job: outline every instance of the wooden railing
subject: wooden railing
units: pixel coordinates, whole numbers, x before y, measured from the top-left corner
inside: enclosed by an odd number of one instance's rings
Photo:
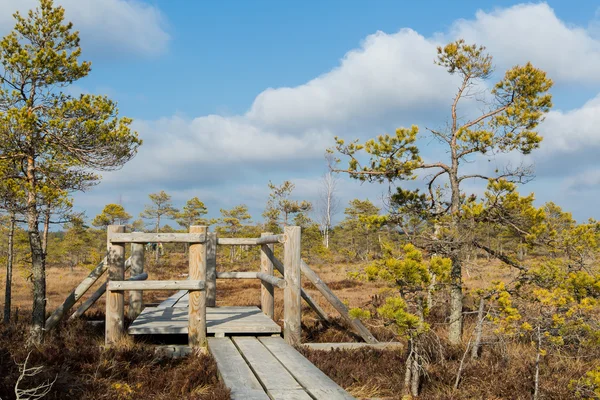
[[[274,287],[284,290],[284,339],[293,346],[301,343],[301,298],[305,301],[322,320],[329,321],[328,315],[301,286],[301,273],[305,276],[342,317],[349,326],[368,343],[378,342],[359,320],[351,317],[346,306],[301,258],[301,228],[294,226],[285,227],[283,234],[264,233],[258,238],[218,238],[216,233],[208,232],[207,226],[192,226],[188,233],[125,233],[125,227],[114,225],[107,228],[107,257],[71,293],[64,302],[51,316],[46,323],[46,329],[52,329],[103,273],[108,270],[108,281],[80,306],[71,318],[78,318],[106,292],[106,313],[105,344],[115,345],[125,333],[124,326],[125,291],[129,292],[129,319],[135,319],[143,310],[143,290],[189,290],[189,311],[188,340],[191,347],[202,347],[206,345],[206,307],[216,307],[216,279],[259,279],[261,283],[260,299],[262,312],[274,320]],[[148,278],[144,271],[145,243],[189,243],[189,278],[184,281],[143,281]],[[216,253],[217,245],[255,245],[261,247],[260,272],[217,272]],[[283,245],[283,262],[275,258],[274,245]],[[124,261],[125,246],[131,243],[131,257]],[[131,271],[129,280],[125,280],[125,271],[129,267]],[[276,269],[283,278],[274,275]]]

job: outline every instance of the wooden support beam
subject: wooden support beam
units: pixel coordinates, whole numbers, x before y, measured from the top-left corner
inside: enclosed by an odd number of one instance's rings
[[[108,281],[108,291],[135,291],[158,290],[180,290],[197,291],[201,291],[205,289],[205,282],[198,280],[167,281],[158,280],[154,280],[150,281]]]
[[[188,322],[188,343],[191,347],[196,348],[206,347],[206,291],[194,291],[189,293]],[[207,248],[206,244],[196,243],[190,245],[189,252],[189,280],[206,281],[207,267]],[[190,234],[198,234],[206,236],[207,230],[207,226],[190,226]]]
[[[263,313],[268,316],[272,319],[274,319],[274,290],[273,285],[261,279],[261,308]],[[268,275],[273,276],[274,270],[273,264],[266,253],[261,250],[261,272]],[[272,252],[274,245],[272,244],[266,244],[261,247],[268,247]],[[262,233],[261,237],[269,236],[272,233]]]
[[[327,322],[330,322],[329,316],[303,288],[300,294],[305,301],[315,312],[319,318]],[[284,272],[284,268],[283,264],[280,260],[275,257],[273,252],[266,244],[261,247],[262,252],[266,255],[273,264],[273,265],[283,276]]]
[[[258,245],[269,244],[284,243],[285,241],[285,235],[281,234],[279,235],[269,235],[261,236],[260,238],[256,239],[256,244]]]
[[[219,245],[256,245],[257,243],[256,244],[257,239],[255,238],[218,238],[218,241],[217,241]]]
[[[106,301],[105,344],[108,346],[116,344],[124,333],[124,292],[112,292],[108,291]],[[110,242],[110,235],[116,233],[123,233],[125,230],[125,226],[116,225],[112,225],[107,228],[108,243],[107,244],[107,256],[106,256],[108,267],[109,281],[122,281],[124,278],[124,262],[125,248],[123,243],[114,243]]]
[[[280,278],[272,275],[260,272],[256,274],[257,278],[258,278],[263,282],[279,288],[283,289],[287,286],[286,283],[285,279]]]
[[[138,243],[131,243],[131,276],[141,275],[144,271],[144,264],[145,248],[144,244]],[[133,320],[142,312],[143,304],[143,291],[131,291],[129,294],[129,300],[128,317]]]
[[[80,317],[106,292],[107,282],[105,282],[87,299],[83,302],[77,310],[70,316],[69,321]],[[144,273],[134,276],[127,279],[129,281],[134,281],[145,280],[148,278],[148,274],[146,272],[142,272]],[[128,269],[127,262],[126,263],[126,270]]]
[[[305,343],[301,345],[307,349],[314,350],[324,351],[341,350],[352,350],[357,349],[368,348],[380,350],[392,350],[396,351],[404,349],[404,344],[399,342],[381,342],[372,344],[368,343],[345,342],[343,343]]]
[[[286,282],[286,286],[284,290],[284,338],[287,343],[293,346],[301,344],[301,244],[301,228],[296,226],[288,226],[283,230],[287,238],[284,244],[284,278]]]
[[[118,232],[120,233],[113,233],[109,234],[109,242],[112,243],[204,243],[206,240],[206,233],[145,233],[141,232],[125,233]]]
[[[309,266],[302,260],[301,263],[301,271],[307,278],[319,291],[333,306],[338,311],[342,317],[356,333],[360,335],[367,343],[379,343],[370,332],[362,323],[359,319],[353,318],[349,315],[349,311],[347,307],[331,290]]]
[[[217,255],[217,235],[214,231],[207,234],[207,244],[206,281],[206,303],[207,307],[216,307],[216,284],[217,274],[216,267],[217,263],[216,259]]]
[[[90,273],[67,297],[64,301],[48,318],[45,323],[45,330],[49,331],[55,327],[74,305],[89,289],[106,271],[108,268],[105,257]]]
[[[225,272],[217,272],[217,278],[220,279],[256,279],[257,277],[257,272],[250,272],[252,271],[244,272],[229,272],[223,271]]]

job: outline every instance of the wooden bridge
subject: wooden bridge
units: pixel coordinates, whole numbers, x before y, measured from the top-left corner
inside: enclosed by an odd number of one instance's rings
[[[286,227],[283,235],[262,234],[260,238],[219,238],[202,226],[191,226],[189,233],[156,234],[150,233],[125,233],[124,226],[108,226],[107,257],[69,296],[65,301],[46,321],[46,329],[52,329],[104,272],[108,270],[109,280],[73,313],[72,318],[79,317],[106,291],[105,342],[107,346],[117,346],[121,337],[127,333],[131,335],[187,335],[189,352],[208,349],[215,358],[221,378],[231,390],[233,399],[348,399],[352,397],[292,347],[301,345],[301,304],[302,298],[323,320],[330,320],[327,314],[301,287],[301,273],[305,276],[333,306],[352,329],[368,343],[373,344],[378,342],[359,320],[351,318],[346,307],[308,265],[301,260],[301,227]],[[189,244],[189,275],[187,280],[171,281],[149,281],[144,270],[144,243],[161,243],[176,242]],[[217,279],[259,279],[261,283],[261,308],[236,306],[216,307],[216,291]],[[218,245],[255,245],[261,247],[261,263],[259,272],[217,272],[216,249]],[[144,290],[178,291],[156,307],[143,307],[143,294]],[[274,320],[274,288],[284,290],[284,317],[283,330]],[[134,321],[124,330],[125,291],[129,293],[129,317]],[[283,246],[283,262],[276,258],[274,248],[278,244]],[[131,242],[131,257],[125,261],[125,246]],[[125,281],[125,272],[129,268],[131,277]]]

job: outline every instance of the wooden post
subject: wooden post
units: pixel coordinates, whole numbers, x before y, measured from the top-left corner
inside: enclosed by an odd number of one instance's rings
[[[272,319],[274,319],[274,289],[273,285],[264,281],[261,281],[261,308],[263,313],[268,316]],[[263,251],[261,251],[261,272],[271,275],[273,275],[274,269],[273,263],[272,263],[267,254]],[[272,252],[274,248],[274,244],[268,244],[267,246]],[[270,236],[273,233],[262,233],[261,237]]]
[[[144,244],[138,243],[131,243],[131,267],[130,276],[136,276],[142,274],[144,271],[144,262],[145,248]],[[129,304],[128,315],[131,320],[134,320],[142,312],[143,304],[143,291],[131,291],[129,294]]]
[[[206,290],[189,292],[189,310],[188,341],[190,346],[194,348],[206,347]],[[189,250],[189,280],[195,280],[206,281],[207,247],[206,243],[195,243],[190,245]],[[190,226],[190,233],[207,233],[207,227],[205,226]]]
[[[284,278],[287,285],[284,291],[284,340],[291,345],[299,345],[301,341],[301,228],[297,226],[287,226],[284,230],[286,238],[284,246]]]
[[[209,232],[207,235],[207,244],[206,281],[206,307],[216,307],[216,284],[217,274],[216,267],[217,245],[217,232]]]
[[[124,293],[107,291],[106,306],[105,343],[107,346],[116,344],[123,334],[124,330]],[[121,233],[125,232],[125,226],[115,225],[110,225],[107,229],[107,249],[108,281],[120,281],[124,280],[125,247],[123,243],[111,243],[108,237],[112,232]]]

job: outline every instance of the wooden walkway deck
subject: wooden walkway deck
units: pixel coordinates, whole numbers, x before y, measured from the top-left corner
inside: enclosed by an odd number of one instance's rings
[[[281,327],[263,313],[258,307],[249,306],[234,306],[230,307],[207,307],[207,334],[218,336],[250,334],[251,335],[266,335],[277,334],[281,333]],[[188,334],[188,296],[187,291],[180,291],[170,297],[156,307],[147,307],[128,328],[128,333],[132,335],[153,334]]]
[[[231,399],[266,400],[306,400],[315,399],[332,400],[355,399],[345,391],[280,337],[236,337],[230,338],[208,338],[209,349],[216,361],[221,378],[227,387],[231,389]]]

